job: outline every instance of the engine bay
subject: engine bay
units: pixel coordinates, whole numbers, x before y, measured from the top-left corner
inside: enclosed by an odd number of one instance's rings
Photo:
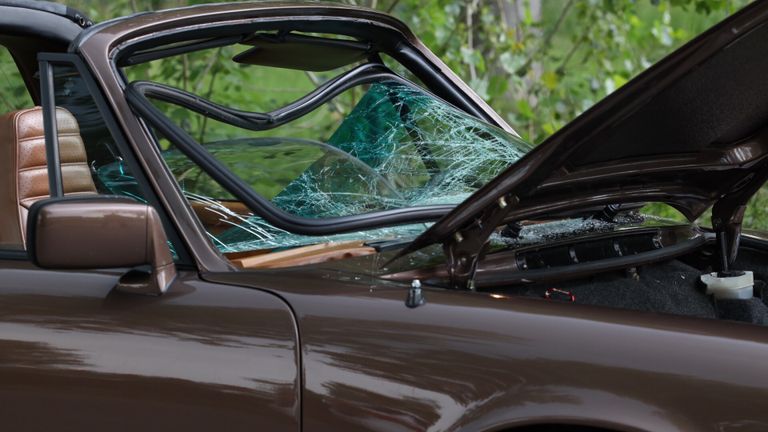
[[[766,288],[766,276],[763,272],[755,273],[754,296],[748,299],[720,299],[708,294],[700,279],[701,275],[712,269],[701,262],[699,253],[661,262],[602,273],[575,279],[546,283],[521,284],[490,290],[494,293],[517,296],[534,297],[551,301],[568,302],[618,308],[715,319],[724,319],[762,325],[768,325],[768,292]],[[757,252],[751,251],[756,256]]]
[[[474,290],[495,295],[531,297],[549,301],[591,305],[704,318],[730,320],[768,326],[768,261],[762,240],[744,237],[735,260],[727,274],[721,273],[719,245],[715,234],[694,224],[676,224],[644,218],[636,218],[617,224],[596,223],[576,225],[572,222],[537,223],[522,227],[514,236],[493,236],[487,252],[479,262],[474,279]],[[427,258],[428,252],[422,252],[422,258],[435,264],[386,273],[383,278],[406,282],[417,279],[431,286],[450,288],[448,269],[437,257],[444,251],[433,249],[431,258]],[[702,276],[720,277],[724,280],[749,275],[749,286],[742,286],[742,298],[731,295],[714,295],[702,280]]]
[[[661,228],[605,238],[597,237],[586,240],[550,245],[544,248],[523,248],[515,252],[518,272],[529,276],[506,280],[507,284],[482,289],[497,294],[540,298],[549,301],[566,302],[705,318],[729,320],[768,326],[768,269],[765,264],[766,256],[761,240],[746,238],[739,249],[737,258],[728,273],[718,272],[718,246],[713,235],[692,225]],[[749,274],[751,282],[746,296],[721,295],[712,293],[704,282],[709,275],[720,276],[727,280]],[[635,260],[634,265],[620,266],[620,261]]]

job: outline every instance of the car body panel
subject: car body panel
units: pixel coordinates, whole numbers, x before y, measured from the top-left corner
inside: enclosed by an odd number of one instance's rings
[[[202,275],[208,281],[258,287],[275,291],[293,306],[302,338],[304,427],[308,430],[498,430],[505,427],[546,423],[579,424],[625,431],[756,431],[768,428],[768,381],[762,359],[768,356],[768,333],[761,327],[692,318],[463,291],[424,289],[426,304],[416,308],[406,307],[407,288],[366,277],[364,272],[356,273],[320,267],[304,271],[219,273]]]
[[[180,30],[193,31],[260,20],[288,19],[362,21],[400,33],[419,53],[501,127],[510,128],[398,21],[376,12],[349,7],[266,3],[211,5],[144,14],[108,22],[84,31],[69,50],[85,62],[149,182],[194,260],[194,269],[179,265],[179,277],[162,297],[133,296],[112,291],[124,270],[63,272],[38,269],[21,257],[0,262],[0,419],[7,429],[210,430],[501,430],[523,425],[574,424],[620,431],[762,431],[768,429],[768,377],[763,360],[768,357],[768,334],[763,326],[565,303],[487,293],[424,288],[425,305],[408,307],[408,284],[378,278],[385,253],[353,260],[269,271],[237,271],[209,242],[202,226],[177,186],[143,121],[129,108],[114,60],[120,49]],[[533,178],[575,134],[570,127],[534,153],[518,174],[521,179]],[[677,183],[678,189],[640,187],[616,196],[626,199],[691,195],[691,202],[711,199],[712,192]],[[617,96],[576,121],[582,131],[612,118]],[[723,152],[719,156],[736,155],[729,163],[749,169],[765,148],[760,140],[728,150],[755,149],[755,153]],[[584,181],[612,174],[597,167],[582,178],[539,179],[543,188],[558,190],[558,181]],[[586,190],[561,201],[565,207],[579,200],[591,205],[615,198]],[[491,203],[514,182],[507,178],[485,191]],[[761,2],[735,31],[765,16],[768,2]],[[457,230],[488,203],[462,208],[467,219],[453,218]],[[708,47],[695,44],[682,64],[694,64]],[[532,207],[542,214],[561,204],[546,197]],[[646,74],[645,84],[662,84],[673,76],[652,80]],[[701,162],[672,159],[675,167]],[[715,162],[700,178],[719,170]]]
[[[121,294],[112,290],[122,272],[44,271],[23,261],[3,261],[0,268],[0,419],[7,430],[39,430],[63,427],[74,430],[252,430],[299,431],[300,383],[296,328],[290,309],[280,298],[262,291],[200,282],[195,273],[182,272],[164,296],[154,297]]]

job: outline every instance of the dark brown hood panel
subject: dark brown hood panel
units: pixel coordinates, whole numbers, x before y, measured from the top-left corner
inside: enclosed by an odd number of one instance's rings
[[[271,290],[292,306],[301,335],[303,377],[302,409],[304,430],[338,431],[353,430],[463,430],[480,431],[517,429],[523,422],[544,424],[563,419],[590,419],[588,424],[613,430],[642,431],[765,430],[768,379],[761,360],[768,355],[768,335],[762,327],[729,322],[623,310],[497,294],[425,288],[426,305],[416,308],[406,307],[407,287],[390,282],[372,280],[362,274],[305,268],[299,271],[203,273],[204,280]],[[745,427],[722,419],[757,419]]]
[[[724,48],[703,64],[693,65],[688,73],[667,87],[637,110],[613,124],[608,124],[578,145],[579,150],[571,159],[569,165],[577,167],[598,163],[603,163],[635,157],[655,157],[675,154],[698,153],[710,148],[716,149],[728,146],[756,132],[768,120],[768,81],[765,76],[768,71],[768,27],[763,23],[734,43]]]
[[[768,150],[768,67],[768,1],[758,1],[712,28],[661,61],[567,125],[440,220],[408,247],[403,254],[445,239],[476,221],[502,198],[509,202],[520,201],[508,215],[507,220],[591,204],[633,202],[648,200],[667,202],[693,220],[721,197],[766,169]]]

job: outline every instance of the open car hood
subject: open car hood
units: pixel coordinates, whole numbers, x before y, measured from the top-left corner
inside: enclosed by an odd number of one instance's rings
[[[597,104],[537,147],[442,218],[399,253],[398,257],[435,243],[443,243],[451,260],[458,260],[460,255],[478,253],[489,236],[499,225],[524,218],[540,217],[591,206],[652,201],[668,203],[693,221],[714,203],[713,224],[718,225],[717,217],[738,218],[738,210],[766,179],[768,154],[768,2],[760,1],[748,6],[679,49]]]

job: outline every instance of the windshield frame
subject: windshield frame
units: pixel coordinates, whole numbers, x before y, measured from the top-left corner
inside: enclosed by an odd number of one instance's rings
[[[453,210],[457,204],[439,204],[380,210],[359,214],[321,218],[313,218],[294,215],[280,208],[258,193],[211,154],[189,134],[173,122],[149,100],[155,99],[176,105],[212,119],[245,129],[254,130],[264,130],[277,127],[302,116],[320,106],[340,93],[354,86],[388,80],[419,89],[442,103],[452,105],[417,85],[398,75],[376,60],[370,60],[333,78],[305,96],[283,107],[268,113],[253,113],[225,107],[179,89],[150,81],[136,81],[128,83],[125,92],[127,101],[146,122],[152,126],[206,173],[261,218],[277,228],[301,235],[329,235],[416,223],[434,222]],[[485,123],[482,119],[476,118],[479,123]]]
[[[456,205],[434,205],[385,210],[362,214],[319,219],[307,218],[293,215],[281,209],[257,193],[246,183],[208,153],[205,148],[181,128],[173,123],[156,107],[152,103],[144,92],[148,87],[131,83],[125,90],[126,99],[138,114],[170,141],[193,162],[200,166],[211,178],[218,182],[235,197],[265,220],[278,228],[304,235],[326,235],[419,222],[433,222],[452,210]],[[406,80],[391,72],[386,78],[404,82]]]
[[[268,3],[228,3],[174,9],[130,16],[97,24],[83,32],[72,42],[69,51],[82,57],[98,83],[120,128],[131,137],[128,143],[142,168],[151,174],[148,178],[164,210],[168,213],[192,257],[196,268],[203,272],[233,271],[237,268],[215,247],[162,157],[151,128],[125,98],[126,76],[118,65],[121,59],[141,44],[149,45],[166,41],[254,32],[265,28],[360,35],[376,44],[376,50],[392,57],[412,73],[431,91],[466,112],[517,136],[515,130],[442,61],[423,44],[405,24],[388,14],[358,7],[330,4],[305,5]]]

